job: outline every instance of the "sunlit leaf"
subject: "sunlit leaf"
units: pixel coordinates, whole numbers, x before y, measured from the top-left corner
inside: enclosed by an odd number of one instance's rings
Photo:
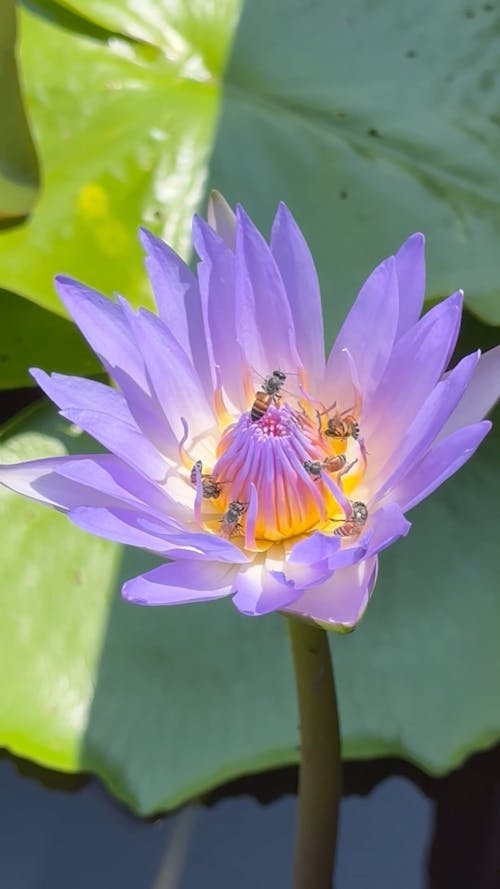
[[[202,193],[218,108],[220,71],[208,67],[222,64],[237,10],[234,0],[218,5],[214,21],[224,18],[224,29],[218,33],[216,53],[189,43],[191,16],[186,10],[181,18],[187,30],[184,37],[174,29],[164,31],[160,47],[99,31],[74,30],[29,11],[22,15],[21,63],[30,111],[44,166],[42,195],[32,218],[18,229],[0,234],[0,284],[52,310],[63,312],[52,287],[54,274],[64,271],[108,292],[122,291],[137,304],[151,302],[136,231],[141,221],[163,235],[183,253],[188,253],[190,221]],[[156,4],[157,9],[170,7],[166,2]]]

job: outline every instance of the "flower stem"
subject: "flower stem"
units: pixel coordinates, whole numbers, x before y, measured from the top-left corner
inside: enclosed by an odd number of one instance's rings
[[[327,633],[319,627],[295,618],[288,618],[296,681],[301,737],[301,756],[299,773],[298,812],[295,858],[295,889],[331,889],[333,876],[339,801],[341,794],[341,765],[339,727],[334,679]]]

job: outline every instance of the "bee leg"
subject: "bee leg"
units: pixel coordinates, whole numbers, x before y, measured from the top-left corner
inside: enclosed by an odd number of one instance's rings
[[[337,479],[339,479],[344,475],[346,475],[354,465],[358,462],[358,458],[355,458],[354,460],[349,463],[346,463],[342,469],[338,472]]]
[[[320,412],[316,411],[317,415],[320,416],[324,416],[324,415],[329,413],[335,409],[336,409],[337,403],[335,400],[332,405],[324,410]]]

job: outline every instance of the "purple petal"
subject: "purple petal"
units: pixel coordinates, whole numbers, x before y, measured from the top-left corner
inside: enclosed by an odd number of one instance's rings
[[[141,228],[138,233],[146,255],[145,264],[152,287],[159,316],[186,352],[190,351],[187,314],[187,306],[192,304],[195,299],[195,292],[197,288],[196,278],[188,267],[172,248],[146,229]]]
[[[377,466],[386,454],[396,450],[402,437],[438,381],[449,360],[449,355],[455,344],[460,324],[462,301],[462,294],[458,292],[433,308],[397,342],[377,392],[369,403],[364,403],[362,426],[363,434],[370,443],[371,466]]]
[[[204,220],[195,217],[193,221],[193,244],[201,260],[198,266],[198,277],[200,290],[206,307],[214,363],[219,366],[224,387],[233,403],[242,409],[246,409],[246,402],[242,370],[244,363],[242,350],[237,340],[238,322],[235,311],[234,278],[235,256]]]
[[[461,400],[443,428],[440,438],[448,435],[460,428],[477,422],[484,418],[495,405],[500,396],[500,345],[481,355],[481,356],[466,390]]]
[[[325,626],[325,628],[346,631],[353,629],[363,615],[374,587],[377,573],[377,556],[362,561],[353,566],[341,569],[335,572],[331,579],[320,585],[307,590],[292,604],[285,607],[284,612],[312,620]]]
[[[313,260],[306,242],[295,220],[285,204],[280,204],[273,223],[271,238],[271,251],[278,267],[284,284],[293,319],[298,351],[309,376],[309,382],[314,386],[323,376],[325,367],[323,319],[319,283]]]
[[[148,605],[172,605],[193,603],[214,600],[230,595],[234,586],[233,582],[235,573],[235,569],[215,563],[185,561],[181,562],[172,562],[127,581],[122,588],[123,598],[135,604]]]
[[[175,535],[169,532],[169,541],[181,549],[196,549],[200,557],[209,560],[239,564],[249,563],[249,559],[240,548],[229,541],[209,532],[194,530],[189,527],[180,527]],[[141,515],[138,519],[138,526],[151,533],[163,533],[156,517]]]
[[[151,386],[166,418],[180,440],[183,432],[181,418],[185,417],[193,436],[211,429],[215,423],[213,412],[206,399],[197,374],[187,355],[159,318],[145,309],[140,309],[133,319],[134,334],[143,356]]]
[[[0,482],[10,489],[36,500],[65,511],[81,506],[125,506],[155,514],[162,519],[166,516],[181,522],[191,517],[189,511],[171,499],[164,490],[149,482],[112,454],[96,454],[98,455],[65,456],[0,466]]]
[[[423,234],[415,233],[406,240],[396,254],[396,266],[399,294],[399,316],[397,334],[397,339],[408,329],[417,323],[422,311],[425,293],[426,276],[425,265],[425,239]]]
[[[396,486],[391,493],[391,497],[406,511],[412,508],[429,495],[461,467],[473,454],[491,428],[491,424],[488,420],[457,430],[434,446],[424,457]]]
[[[304,563],[314,566],[327,560],[331,570],[352,564],[365,557],[367,544],[360,540],[355,540],[347,546],[342,546],[340,537],[332,535],[327,535],[320,532],[315,532],[308,537],[296,544],[291,551],[289,557],[289,562],[293,564]]]
[[[473,353],[462,360],[443,380],[438,383],[399,443],[396,451],[390,457],[379,475],[379,479],[385,479],[375,498],[379,500],[407,474],[429,448],[465,391],[478,360],[479,353]]]
[[[0,465],[0,483],[11,490],[30,498],[64,511],[80,506],[101,506],[118,505],[120,501],[132,498],[129,492],[124,492],[122,488],[117,487],[113,490],[105,490],[93,484],[91,478],[82,482],[80,479],[72,480],[62,475],[62,471],[70,464],[77,470],[78,466],[92,467],[98,460],[107,458],[113,460],[117,459],[106,455],[91,456],[63,457],[49,458],[8,465]],[[82,474],[85,480],[85,469]]]
[[[211,191],[208,203],[207,220],[209,225],[224,242],[229,249],[234,252],[235,248],[236,230],[236,217],[234,212],[221,194],[217,190]]]
[[[190,510],[173,500],[164,487],[150,482],[121,460],[110,453],[101,455],[61,458],[56,471],[65,478],[91,487],[113,498],[145,510],[149,513],[153,512],[161,517],[168,516],[182,522],[191,518]],[[92,505],[88,503],[80,505]]]
[[[177,463],[179,454],[178,447],[178,439],[162,410],[154,393],[144,391],[136,382],[123,372],[115,369],[114,377],[124,396],[131,416],[134,422],[160,453],[165,454],[171,460]]]
[[[234,583],[237,592],[233,597],[233,603],[241,613],[254,616],[260,615],[279,610],[299,597],[300,593],[292,582],[287,582],[284,577],[281,582],[276,579],[276,572],[272,575],[267,571],[264,564],[257,561],[239,571]]]
[[[328,358],[325,378],[330,391],[335,394],[344,409],[350,408],[349,401],[352,397],[350,380],[346,378],[345,357],[342,350],[347,349],[351,355],[358,373],[364,400],[369,398],[378,385],[387,365],[392,350],[398,323],[398,309],[399,299],[395,257],[389,257],[374,270],[363,286],[341,329]]]
[[[147,387],[143,363],[120,307],[94,290],[66,276],[57,276],[55,280],[56,289],[62,301],[92,348],[108,371],[113,377],[115,368],[122,369],[141,386]]]
[[[333,574],[333,570],[328,559],[324,559],[316,563],[294,562],[287,561],[283,563],[281,569],[268,567],[270,575],[282,583],[285,582],[292,583],[297,590],[302,591],[312,586],[316,586],[324,582]]]
[[[367,537],[369,533],[366,555],[367,558],[375,555],[392,544],[401,537],[407,535],[412,524],[406,520],[400,507],[395,503],[392,502],[382,507],[375,512],[367,532]]]
[[[109,414],[90,410],[80,410],[71,408],[61,411],[61,415],[82,429],[131,466],[151,479],[158,481],[164,480],[168,467],[167,462],[136,426],[115,417],[111,423]]]
[[[170,334],[179,344],[196,368],[204,390],[207,394],[211,389],[213,379],[205,329],[204,313],[196,278],[179,256],[165,243],[145,229],[140,229],[141,241],[146,252],[146,266],[153,290],[160,317]]]
[[[169,523],[167,518],[162,522],[156,521],[156,533],[149,533],[141,526],[140,518],[144,515],[132,508],[81,507],[72,508],[68,513],[68,517],[76,526],[90,533],[125,545],[129,545],[148,550],[161,555],[167,555],[172,548],[169,538],[174,536],[174,543],[178,537],[178,530],[177,523]]]
[[[282,369],[285,373],[300,366],[300,358],[296,348],[293,318],[280,274],[270,250],[264,239],[242,208],[237,208],[236,259],[236,316],[238,320],[238,339],[251,366],[265,377],[274,368]]]
[[[61,410],[72,409],[97,411],[107,414],[110,422],[116,421],[135,425],[123,395],[109,386],[94,380],[54,373],[49,375],[42,370],[35,368],[31,368],[30,373],[40,387],[57,406]]]

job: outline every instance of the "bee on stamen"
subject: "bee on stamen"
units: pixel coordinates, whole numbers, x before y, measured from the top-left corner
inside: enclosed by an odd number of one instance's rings
[[[335,411],[334,417],[328,417],[326,429],[324,431],[324,435],[330,437],[344,440],[351,436],[354,440],[358,440],[360,435],[360,426],[355,416],[351,414],[349,410],[342,412]],[[336,408],[336,402],[326,410],[321,412],[317,411],[317,415],[319,427],[319,431],[322,432],[322,428],[321,417]]]
[[[264,379],[261,389],[257,391],[255,398],[250,411],[250,417],[252,422],[256,422],[262,418],[273,403],[277,408],[281,400],[281,396],[280,392],[286,379],[286,374],[279,370],[274,370],[271,375]]]
[[[248,503],[243,502],[239,500],[230,502],[228,508],[222,517],[221,524],[220,533],[222,537],[228,538],[237,533],[242,533],[243,528],[240,520],[247,511],[248,507]]]
[[[318,481],[321,477],[322,470],[332,473],[338,473],[339,477],[348,473],[358,460],[356,458],[348,464],[345,454],[335,455],[327,457],[322,461],[314,461],[306,460],[303,464],[305,469],[314,481]]]
[[[222,482],[218,482],[212,474],[203,474],[203,465],[201,460],[197,460],[192,467],[190,475],[190,483],[194,486],[196,486],[197,480],[197,472],[200,473],[202,484],[203,499],[217,499],[220,495],[222,488]]]
[[[343,521],[342,525],[334,531],[334,535],[345,538],[357,536],[363,528],[368,518],[368,510],[366,504],[360,501],[352,501],[351,504],[352,509],[349,518],[338,520],[333,519],[332,521]]]
[[[323,467],[323,462],[318,460],[315,461],[307,460],[303,462],[304,468],[312,479],[317,482],[321,478],[321,474]]]

